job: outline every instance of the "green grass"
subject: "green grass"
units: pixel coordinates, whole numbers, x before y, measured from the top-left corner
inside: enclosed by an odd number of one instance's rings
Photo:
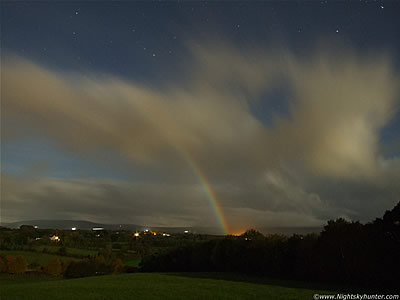
[[[333,293],[302,288],[291,288],[286,286],[233,281],[218,279],[185,277],[174,274],[146,273],[114,275],[65,280],[67,279],[37,280],[29,281],[28,275],[22,275],[20,280],[0,280],[1,294],[1,300],[25,299],[29,300],[38,299],[53,299],[57,300],[74,299],[86,299],[90,300],[105,299],[117,300],[121,299],[279,299],[312,299],[313,293]]]
[[[5,256],[7,255],[12,256],[23,256],[26,260],[29,266],[30,265],[39,265],[43,266],[48,263],[51,259],[58,258],[62,261],[68,260],[70,259],[74,259],[74,258],[56,255],[57,254],[51,254],[38,252],[28,251],[24,251],[4,250],[0,250],[0,255]]]
[[[128,266],[134,267],[138,267],[141,260],[140,258],[138,259],[124,260],[123,263]]]
[[[62,278],[60,277],[54,277],[43,274],[38,273],[32,274],[28,272],[29,273],[21,274],[12,274],[0,273],[0,300],[2,295],[1,293],[2,289],[4,286],[15,285],[22,285],[20,284],[39,282],[55,280],[59,280]]]

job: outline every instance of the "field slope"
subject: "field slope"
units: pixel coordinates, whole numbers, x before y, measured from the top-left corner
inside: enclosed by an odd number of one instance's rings
[[[286,287],[275,285],[268,285],[215,279],[183,277],[171,274],[148,273],[114,275],[74,279],[44,280],[40,281],[21,278],[2,279],[0,284],[1,300],[14,299],[91,299],[312,299],[313,293],[325,293],[308,289]]]

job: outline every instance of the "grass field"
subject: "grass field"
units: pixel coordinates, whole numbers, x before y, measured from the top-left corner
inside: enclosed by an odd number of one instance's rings
[[[176,274],[143,273],[113,275],[75,279],[57,279],[45,278],[39,279],[34,276],[23,275],[18,276],[4,275],[0,276],[1,300],[26,299],[98,299],[193,299],[312,299],[313,293],[333,293],[303,288],[293,288],[281,285],[262,284],[218,279],[187,277]]]
[[[27,251],[2,250],[1,249],[0,254],[0,255],[5,256],[5,255],[16,256],[23,256],[26,260],[29,266],[30,265],[39,265],[43,266],[48,263],[51,259],[58,258],[62,261],[72,259],[76,260],[76,258],[67,257],[65,256],[61,256],[54,254],[43,253],[39,252]]]
[[[83,249],[73,248],[69,248],[67,247],[66,249],[67,255],[76,256],[83,256],[81,257],[88,256],[95,256],[98,254],[98,250]],[[35,249],[35,251],[42,252],[45,247],[50,253],[56,253],[59,251],[60,247],[56,246],[36,246]]]
[[[141,259],[133,259],[129,260],[125,260],[123,261],[125,265],[134,267],[138,267],[141,261]]]

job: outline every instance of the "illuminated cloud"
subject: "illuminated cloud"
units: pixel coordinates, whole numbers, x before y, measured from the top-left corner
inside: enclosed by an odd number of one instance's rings
[[[358,188],[364,187],[376,191],[391,187],[399,167],[398,161],[385,158],[379,143],[379,132],[393,117],[399,102],[399,77],[392,69],[388,56],[368,56],[341,50],[334,53],[321,46],[309,57],[296,56],[288,50],[270,51],[262,49],[237,50],[231,45],[221,43],[217,46],[206,43],[199,46],[190,43],[192,62],[185,69],[186,78],[185,82],[168,82],[163,88],[148,86],[105,74],[68,73],[46,67],[20,57],[9,55],[2,60],[2,88],[3,140],[23,138],[27,135],[43,136],[87,159],[95,159],[101,151],[109,151],[145,168],[153,168],[154,172],[166,171],[179,183],[189,168],[187,159],[195,161],[212,183],[229,222],[238,223],[240,211],[250,216],[252,210],[266,216],[272,213],[287,215],[288,223],[315,224],[336,215],[358,216],[371,215],[352,204],[332,196],[332,189],[316,186],[321,182],[341,181],[351,194],[356,196],[348,182],[359,182]],[[198,192],[174,192],[159,184],[140,187],[142,198],[132,197],[137,191],[122,192],[124,184],[114,183],[114,193],[123,193],[112,216],[125,215],[131,207],[138,221],[141,217],[151,219],[147,200],[133,209],[143,199],[152,199],[161,212],[156,218],[178,224],[177,215],[195,219],[210,213],[205,207],[201,208]],[[44,183],[23,187],[32,201],[46,203],[46,209],[55,211],[64,204],[70,207],[81,192],[80,183],[73,181],[60,182],[54,179],[45,184],[57,187],[55,192],[44,195]],[[263,98],[264,93],[277,86],[285,86],[290,99],[287,116],[275,115],[271,126],[267,126],[262,118],[256,117],[252,110],[254,103],[271,100]],[[96,188],[90,190],[79,204],[87,206],[86,213],[92,208],[113,205],[104,186],[96,182]],[[15,181],[7,182],[6,207],[17,207],[23,197],[20,192],[15,192]],[[69,198],[56,203],[48,202],[50,195],[72,191]],[[389,207],[399,195],[399,190],[390,188]],[[20,218],[16,209],[13,213],[8,211],[10,217]],[[85,190],[93,184],[84,182],[81,188]],[[263,219],[253,218],[259,226]],[[78,204],[71,215],[77,215]],[[184,197],[185,201],[171,200]]]

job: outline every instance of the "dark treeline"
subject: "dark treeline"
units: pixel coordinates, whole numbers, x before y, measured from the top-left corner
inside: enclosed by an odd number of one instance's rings
[[[269,235],[265,237],[260,233],[254,230],[249,230],[240,237],[228,236],[226,238],[188,245],[159,254],[146,256],[142,261],[142,271],[191,272],[240,272],[284,279],[323,281],[332,283],[347,284],[385,289],[395,289],[399,282],[400,274],[400,203],[392,210],[385,213],[382,219],[378,218],[374,222],[363,225],[359,222],[349,222],[343,219],[329,221],[320,234],[296,235],[289,237],[278,235]]]

